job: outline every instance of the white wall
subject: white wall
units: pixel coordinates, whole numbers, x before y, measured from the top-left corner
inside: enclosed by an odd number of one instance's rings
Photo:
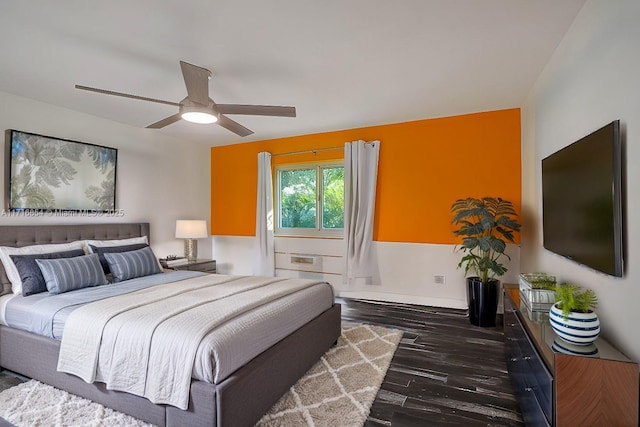
[[[522,112],[523,142],[523,225],[521,267],[523,271],[543,271],[555,274],[563,281],[569,281],[595,290],[599,299],[598,313],[601,319],[603,335],[630,358],[640,362],[640,334],[637,329],[640,324],[640,200],[640,178],[640,133],[640,51],[637,44],[640,39],[640,2],[636,0],[588,0],[543,72],[527,100]],[[598,273],[546,251],[542,246],[541,181],[541,159],[615,119],[620,119],[626,138],[626,209],[623,214],[626,218],[626,271],[623,278],[615,278]]]
[[[378,242],[374,242],[374,249],[377,259],[378,273],[373,285],[344,285],[341,274],[345,269],[336,270],[337,265],[342,263],[342,240],[303,239],[276,239],[277,276],[319,278],[332,283],[338,295],[347,297],[428,305],[432,306],[456,308],[467,308],[464,271],[456,268],[461,255],[453,251],[455,245]],[[253,247],[254,237],[222,236],[213,236],[212,251],[220,273],[229,274],[252,274]],[[505,283],[516,283],[519,272],[520,248],[516,245],[509,245],[507,251],[512,260],[505,259],[504,263],[509,270],[500,280]],[[292,253],[312,255],[317,254],[323,255],[316,266],[295,268],[286,262],[287,256]],[[435,284],[434,274],[444,275],[446,280],[444,284]],[[323,266],[328,274],[312,273],[318,265]]]
[[[12,129],[112,147],[118,149],[116,207],[124,210],[124,216],[119,218],[55,217],[28,218],[0,215],[0,225],[45,224],[71,224],[93,222],[150,222],[152,247],[158,256],[183,253],[183,242],[174,238],[176,219],[209,219],[210,176],[209,147],[175,139],[150,129],[136,128],[66,109],[0,92],[0,130]],[[210,257],[211,244],[204,238],[199,244],[199,256]],[[5,161],[3,148],[0,152],[0,167],[4,175]],[[0,200],[4,201],[4,182],[0,189]]]

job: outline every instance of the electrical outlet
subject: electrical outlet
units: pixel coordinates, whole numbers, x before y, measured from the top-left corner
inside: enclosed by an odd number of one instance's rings
[[[437,284],[445,284],[446,282],[446,276],[442,274],[434,274],[434,283]]]

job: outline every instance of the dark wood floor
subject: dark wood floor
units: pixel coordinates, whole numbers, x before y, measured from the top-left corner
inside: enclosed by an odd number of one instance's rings
[[[464,310],[460,310],[391,303],[378,303],[338,298],[342,306],[342,318],[346,320],[384,325],[404,331],[404,336],[395,354],[381,388],[374,402],[365,427],[390,426],[396,427],[419,426],[524,426],[507,372],[502,327],[482,328],[471,325]]]

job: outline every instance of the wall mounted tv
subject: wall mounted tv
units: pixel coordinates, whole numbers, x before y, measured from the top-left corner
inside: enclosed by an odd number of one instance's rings
[[[616,120],[542,160],[543,236],[545,248],[579,263],[606,274],[619,277],[623,277],[622,158],[622,146],[619,121]]]

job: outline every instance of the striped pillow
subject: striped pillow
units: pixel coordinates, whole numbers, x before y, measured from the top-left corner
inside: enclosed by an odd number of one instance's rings
[[[158,262],[150,247],[147,247],[137,250],[119,253],[105,253],[103,254],[109,265],[113,278],[113,282],[117,282],[134,278],[160,273],[162,272],[159,267]]]
[[[74,250],[44,254],[26,255],[9,255],[19,272],[22,283],[22,295],[25,296],[38,293],[47,292],[46,282],[38,265],[35,259],[51,259],[68,258],[86,255],[83,249],[76,249]]]
[[[45,281],[47,289],[50,294],[57,294],[87,287],[103,285],[108,283],[103,271],[97,254],[92,254],[73,258],[51,259],[35,259],[38,265]]]
[[[109,266],[107,261],[104,257],[104,253],[125,252],[136,250],[149,246],[145,243],[140,243],[138,244],[125,245],[117,246],[106,246],[102,247],[91,245],[89,246],[91,253],[96,253],[99,255],[101,264],[103,268],[104,274],[110,274]]]

